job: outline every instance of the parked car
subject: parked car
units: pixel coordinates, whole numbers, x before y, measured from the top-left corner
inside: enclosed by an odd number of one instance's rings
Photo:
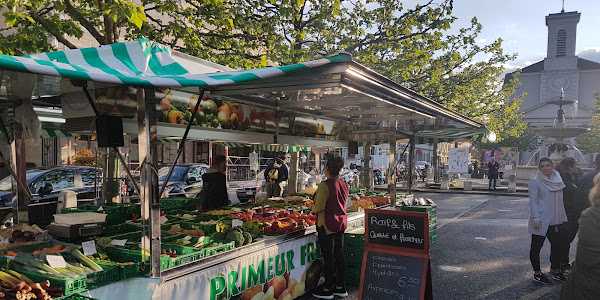
[[[61,191],[66,190],[71,190],[75,192],[78,199],[94,199],[96,196],[96,188],[100,188],[100,182],[96,183],[96,173],[100,174],[98,170],[94,167],[72,166],[61,166],[63,167],[46,168],[48,169],[40,168],[28,171],[26,175],[27,185],[32,195],[31,204],[46,203],[51,203],[50,206],[43,205],[44,209],[39,206],[40,213],[37,206],[29,208],[30,216],[34,215],[36,220],[36,224],[43,226],[48,224],[56,210],[56,202]],[[14,207],[18,204],[12,192],[13,178],[10,176],[0,180],[0,206],[5,207]],[[0,216],[0,224],[5,224],[13,215],[9,212]]]
[[[430,164],[431,163],[424,161],[416,161],[415,166],[416,169],[419,170],[424,170],[428,164],[429,166]]]
[[[205,164],[183,164],[175,166],[175,167],[167,185],[166,189],[169,193],[169,196],[177,196],[194,198],[198,196],[202,188],[202,175],[204,175],[210,167]],[[163,167],[158,171],[159,186],[162,188],[170,167]]]

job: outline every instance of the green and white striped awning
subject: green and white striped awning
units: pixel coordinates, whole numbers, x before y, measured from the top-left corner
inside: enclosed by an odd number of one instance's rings
[[[226,147],[233,148],[248,147],[248,144],[243,143],[225,142],[213,142],[213,144]]]
[[[41,138],[45,138],[64,137],[72,137],[76,136],[76,135],[61,129],[42,129]]]
[[[277,145],[252,144],[237,143],[229,142],[214,142],[214,144],[222,146],[226,146],[231,148],[246,147],[250,147],[251,150],[261,151],[282,152],[290,152],[311,151],[312,147],[299,146]]]
[[[360,147],[365,146],[371,146],[383,144],[387,144],[390,142],[387,140],[378,140],[376,141],[364,141],[358,142],[358,146]]]
[[[0,55],[0,69],[48,75],[81,80],[146,87],[202,87],[230,85],[248,82],[255,80],[281,76],[298,71],[322,66],[333,62],[350,61],[351,57],[347,54],[341,54],[302,63],[286,66],[203,74],[194,74],[173,59],[170,48],[151,42],[145,38],[139,40],[87,48],[43,53],[22,57],[6,55]]]
[[[480,131],[453,129],[441,129],[437,130],[427,130],[419,131],[415,136],[416,140],[416,144],[432,144],[436,142],[453,142],[460,139],[477,142],[481,142],[486,143],[495,141],[496,137],[494,133],[486,129],[485,132]]]
[[[158,138],[157,141],[157,143],[161,144],[168,143],[177,143],[181,141],[181,139],[174,139]]]

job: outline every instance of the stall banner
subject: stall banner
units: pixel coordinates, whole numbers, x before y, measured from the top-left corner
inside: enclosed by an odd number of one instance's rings
[[[186,125],[191,121],[194,126],[256,132],[266,132],[275,133],[277,124],[274,110],[246,105],[214,97],[205,97],[199,99],[199,95],[166,89],[157,89],[156,98],[159,103],[158,122]],[[290,128],[290,116],[283,113],[279,120],[280,133],[291,133],[303,136],[328,135],[333,132],[334,121],[317,118],[295,117]],[[192,112],[198,101],[200,101],[197,117],[193,119]]]
[[[468,174],[469,154],[469,148],[449,148],[449,174]]]
[[[518,148],[514,147],[503,147],[497,151],[497,161],[500,167],[500,171],[511,171],[515,170],[518,160]]]
[[[210,268],[170,281],[162,283],[157,287],[153,295],[153,299],[205,299],[209,300],[232,299],[241,299],[245,300],[258,299],[281,299],[290,300],[298,297],[324,281],[322,277],[323,269],[322,257],[316,234],[311,234],[285,243],[265,248],[261,245],[258,245],[257,251],[222,263]]]

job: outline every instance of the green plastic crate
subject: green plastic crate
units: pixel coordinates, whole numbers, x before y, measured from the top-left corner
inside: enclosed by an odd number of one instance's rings
[[[55,300],[97,300],[97,299],[84,296],[83,296],[79,294],[73,294],[73,295],[61,297],[59,298],[52,298]]]
[[[139,249],[139,244],[141,241],[142,235],[141,231],[132,232],[113,236],[109,237],[114,240],[115,239],[124,239],[129,240],[125,247],[131,246]],[[165,231],[161,231],[161,240],[166,242],[175,240],[184,237],[185,235],[181,233],[176,233]]]
[[[166,211],[186,209],[197,209],[197,206],[202,206],[202,202],[199,198],[176,197],[169,197],[167,198],[162,198],[158,201],[160,201],[160,208]]]
[[[100,261],[94,261],[99,264],[104,268],[103,264],[111,266],[115,268],[117,272],[117,280],[114,281],[127,279],[141,276],[143,269],[143,263],[139,262],[127,262],[127,264],[123,263],[108,263]],[[111,277],[115,277],[112,274]],[[88,284],[89,287],[89,281]]]
[[[231,250],[235,248],[235,242],[231,241],[232,242],[224,241],[217,241],[223,243],[225,243],[224,244],[217,246],[204,248],[205,252],[205,257],[209,257],[217,254]]]
[[[126,222],[121,224],[109,226],[106,227],[106,231],[105,236],[114,236],[133,232],[140,231],[141,231],[141,224],[137,225],[134,225],[138,223],[128,222]]]
[[[180,228],[187,230],[197,229],[201,229],[204,231],[205,235],[210,235],[216,232],[216,224],[214,225],[204,225],[192,222],[175,222],[177,223],[165,224],[161,226],[161,230],[166,231],[167,231],[172,228],[171,227],[175,225],[179,225]]]
[[[177,245],[169,244],[162,244],[161,249],[174,251],[179,255],[174,258],[169,258],[169,263],[168,268],[170,268],[193,262],[205,257],[205,253],[204,249],[199,249]]]
[[[88,274],[86,280],[87,288],[92,289],[113,283],[119,281],[120,277],[119,273],[120,271],[118,265],[102,262],[95,262],[103,268],[103,270],[92,274]]]
[[[63,279],[59,279],[51,277],[35,272],[31,272],[23,270],[19,270],[19,274],[20,273],[25,276],[30,278],[33,282],[42,282],[46,280],[50,282],[50,287],[58,287],[62,288],[63,295],[67,296],[82,292],[88,289],[87,284],[87,276],[82,276],[74,278]]]

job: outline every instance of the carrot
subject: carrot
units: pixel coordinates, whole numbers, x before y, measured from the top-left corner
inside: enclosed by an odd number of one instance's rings
[[[42,252],[57,252],[65,249],[63,249],[64,246],[60,244],[57,245],[50,248],[43,248]]]
[[[6,255],[9,256],[15,256],[19,253],[10,250],[6,252]]]
[[[34,254],[38,254],[42,253],[42,250],[36,250],[32,253]]]

